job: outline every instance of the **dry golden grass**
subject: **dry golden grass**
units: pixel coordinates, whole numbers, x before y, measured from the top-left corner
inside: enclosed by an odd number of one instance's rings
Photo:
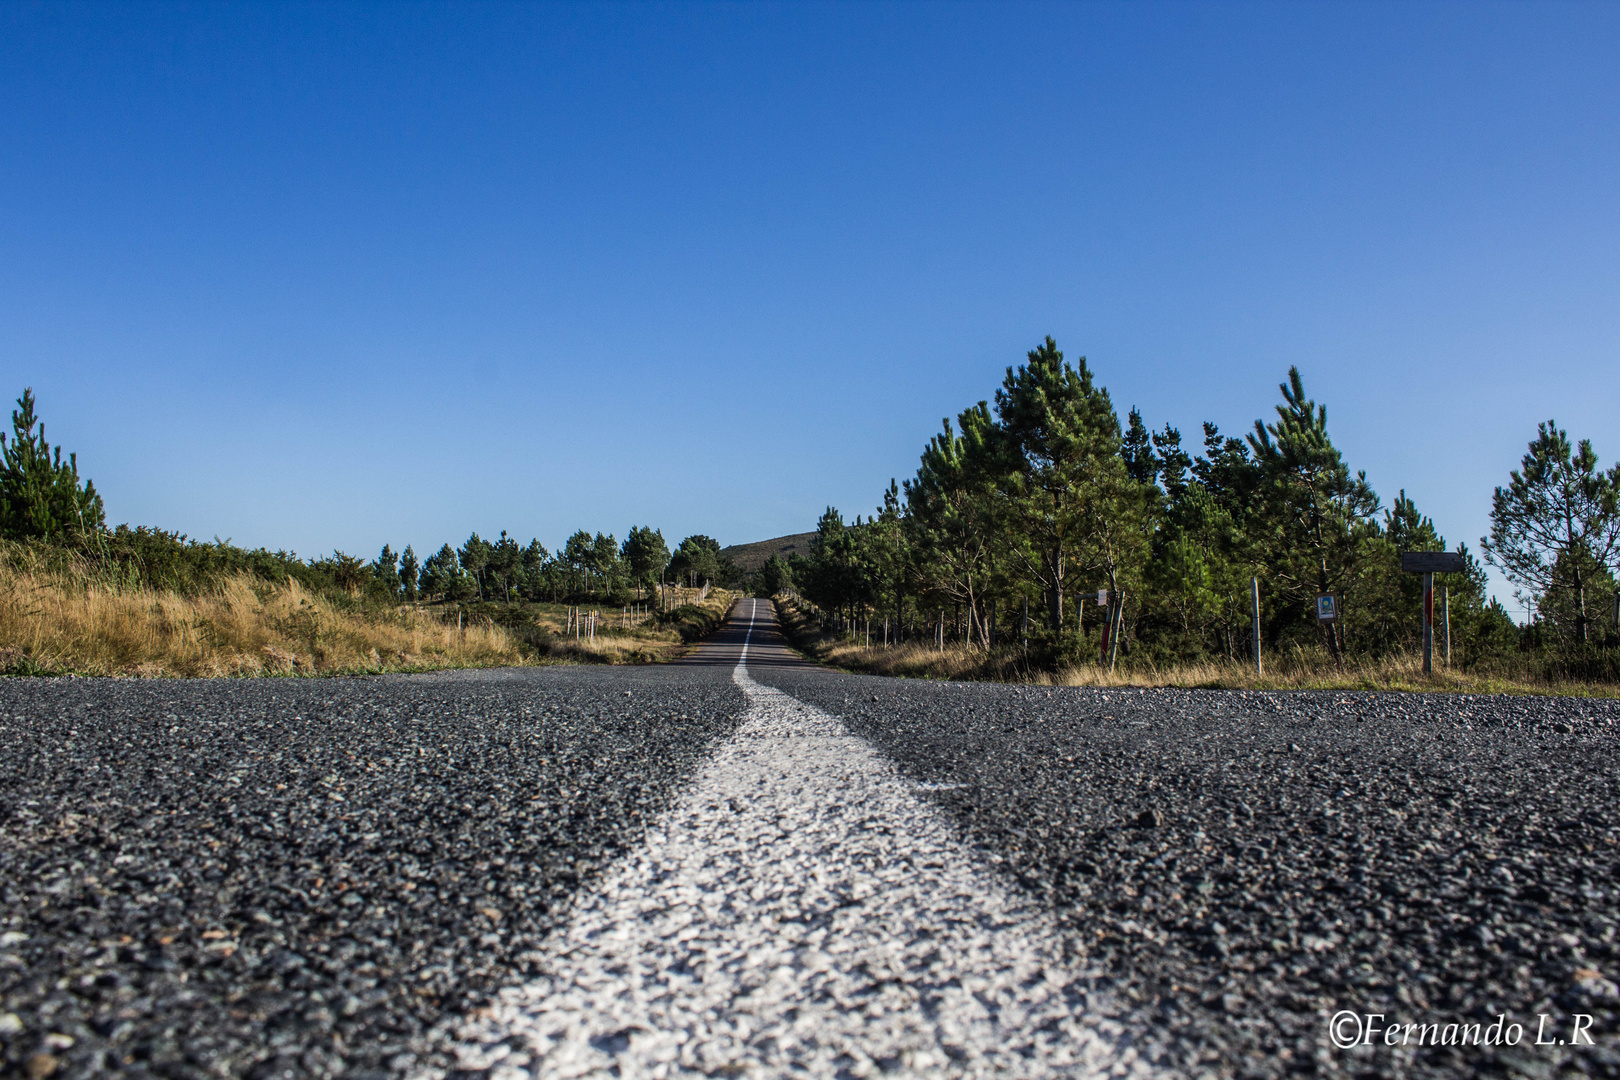
[[[958,680],[986,678],[984,654],[953,647],[940,650],[930,645],[916,644],[865,647],[860,644],[844,642],[824,642],[812,650],[816,658],[832,666],[848,670],[903,677]],[[999,681],[1023,681],[1015,677]]]
[[[1518,676],[1441,669],[1427,676],[1422,673],[1420,655],[1402,654],[1371,660],[1354,660],[1337,669],[1324,655],[1300,651],[1268,657],[1263,676],[1245,663],[1204,662],[1161,667],[1143,663],[1123,663],[1112,672],[1092,663],[1066,666],[1054,672],[1027,667],[1015,650],[998,650],[994,653],[952,645],[940,650],[929,644],[865,647],[859,643],[806,636],[813,627],[788,605],[779,605],[786,626],[814,658],[845,670],[900,677],[1025,683],[1040,685],[1119,687],[1174,687],[1247,690],[1357,690],[1454,693],[1501,693],[1614,698],[1620,695],[1620,687],[1611,684],[1537,680]]]
[[[454,610],[409,605],[383,606],[340,596],[336,600],[304,590],[294,580],[276,586],[247,575],[232,576],[199,595],[131,588],[104,574],[82,557],[0,542],[0,671],[100,675],[204,677],[382,672],[569,662],[621,664],[655,663],[675,658],[687,649],[686,641],[720,621],[736,596],[718,589],[700,599],[696,590],[683,590],[671,601],[691,604],[702,610],[670,625],[646,616],[624,620],[618,607],[600,608],[596,636],[575,638],[568,633],[568,608],[563,605],[525,605],[524,625],[513,631],[477,615],[458,622]]]
[[[207,677],[390,671],[510,665],[524,662],[513,637],[497,626],[444,624],[435,614],[406,607],[387,611],[344,610],[292,583],[275,587],[242,575],[225,581],[207,595],[195,596],[117,589],[96,582],[92,575],[50,572],[37,561],[14,555],[0,563],[0,669],[55,670],[98,675]]]
[[[1262,675],[1246,664],[1210,662],[1184,664],[1162,669],[1148,664],[1110,673],[1094,664],[1065,668],[1048,679],[1052,684],[1074,686],[1164,686],[1256,690],[1328,690],[1487,694],[1522,694],[1613,698],[1620,695],[1620,687],[1606,684],[1537,680],[1439,667],[1427,676],[1421,670],[1421,656],[1404,653],[1379,658],[1350,660],[1340,669],[1325,658],[1307,654],[1269,661]]]
[[[585,612],[597,611],[599,618],[595,637],[575,636],[569,630],[568,608],[564,605],[536,604],[532,621],[554,637],[545,647],[549,658],[567,662],[622,664],[639,664],[665,662],[684,654],[689,646],[676,626],[659,623],[652,614],[624,619],[621,608],[583,608]],[[723,619],[738,594],[722,589],[711,589],[705,598],[699,599],[697,590],[680,590],[680,602],[700,608],[717,622]]]
[[[658,634],[616,635],[599,634],[594,640],[566,638],[548,643],[545,647],[547,658],[557,662],[599,664],[645,664],[666,662],[679,656],[685,649],[678,635],[673,630]]]
[[[658,628],[653,613],[623,617],[620,607],[598,605],[580,605],[580,610],[587,615],[594,612],[599,616],[598,635],[626,629],[650,633]],[[556,636],[573,638],[569,620],[570,605],[557,603],[542,602],[523,605],[527,620]],[[646,604],[651,609],[651,601]]]

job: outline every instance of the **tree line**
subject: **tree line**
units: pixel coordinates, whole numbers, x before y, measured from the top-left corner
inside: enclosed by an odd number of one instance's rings
[[[621,544],[610,534],[577,531],[554,553],[534,538],[522,547],[503,530],[496,541],[485,540],[475,532],[458,548],[447,543],[420,563],[410,545],[396,555],[388,544],[366,568],[371,589],[403,600],[496,601],[581,601],[644,598],[661,583],[685,584],[694,587],[716,583],[728,569],[719,542],[701,533],[684,538],[672,553],[659,529],[633,526]]]
[[[578,530],[554,553],[534,538],[522,546],[504,531],[493,541],[473,533],[459,547],[446,543],[422,560],[410,544],[398,553],[387,543],[373,561],[337,551],[330,556],[302,559],[295,552],[246,549],[223,540],[197,541],[179,533],[156,528],[106,525],[103,501],[91,481],[79,477],[76,457],[48,444],[32,390],[26,388],[12,414],[12,434],[0,433],[0,539],[42,543],[93,568],[103,578],[131,586],[192,592],[210,587],[223,576],[242,572],[270,582],[298,581],[305,588],[390,602],[627,602],[666,582],[692,586],[738,581],[742,577],[715,539],[701,533],[686,537],[671,551],[659,529],[633,526],[622,543],[610,534]]]
[[[1134,408],[1123,423],[1084,359],[1070,364],[1050,337],[1007,373],[995,395],[946,420],[923,449],[915,477],[889,486],[875,514],[849,522],[833,507],[822,515],[808,555],[766,564],[761,589],[793,588],[832,624],[880,622],[892,640],[945,637],[982,648],[1015,645],[1049,664],[1097,656],[1105,633],[1118,653],[1168,663],[1249,656],[1254,582],[1258,582],[1265,647],[1319,649],[1333,660],[1415,648],[1421,634],[1421,578],[1401,571],[1400,552],[1452,550],[1431,519],[1403,491],[1386,507],[1360,471],[1353,472],[1329,437],[1326,407],[1308,398],[1298,368],[1290,369],[1274,415],[1238,439],[1204,422],[1200,447],[1188,448],[1174,426],[1151,431]],[[1455,545],[1465,571],[1436,577],[1449,599],[1451,634],[1463,660],[1553,644],[1614,645],[1615,574],[1620,568],[1620,466],[1603,473],[1591,448],[1548,422],[1493,502],[1491,535],[1480,542],[1486,563],[1500,568],[1534,616],[1522,629],[1488,593],[1485,569],[1465,544]],[[1318,620],[1317,598],[1334,597],[1339,618]]]
[[[996,394],[949,419],[923,449],[915,477],[889,486],[875,514],[849,522],[829,506],[806,556],[771,560],[750,581],[707,535],[688,536],[671,552],[658,529],[635,526],[621,543],[610,535],[578,530],[554,553],[536,540],[469,538],[420,560],[412,546],[367,560],[343,553],[312,559],[142,527],[106,527],[101,495],[79,475],[76,457],[48,444],[30,389],[18,399],[9,437],[0,433],[0,539],[41,541],[123,584],[192,591],[233,573],[391,602],[624,602],[661,582],[752,587],[767,596],[794,589],[835,624],[880,620],[892,641],[947,638],[986,649],[1015,646],[1035,663],[1064,663],[1095,654],[1105,631],[1117,653],[1161,663],[1248,656],[1253,581],[1258,583],[1265,647],[1318,648],[1334,659],[1415,648],[1421,627],[1421,581],[1400,569],[1401,551],[1448,551],[1448,542],[1403,490],[1388,507],[1331,442],[1326,407],[1308,398],[1298,370],[1291,368],[1274,415],[1238,439],[1205,422],[1196,452],[1170,424],[1151,432],[1135,408],[1122,421],[1083,358],[1071,365],[1049,337],[1006,375]],[[1479,543],[1486,564],[1500,569],[1531,616],[1522,627],[1488,593],[1485,571],[1465,544],[1455,545],[1465,571],[1436,579],[1449,597],[1451,632],[1464,664],[1513,652],[1619,650],[1620,465],[1603,472],[1593,447],[1549,421],[1540,425],[1518,469],[1493,493],[1490,534]],[[1319,595],[1335,597],[1339,618],[1325,623],[1314,618]]]

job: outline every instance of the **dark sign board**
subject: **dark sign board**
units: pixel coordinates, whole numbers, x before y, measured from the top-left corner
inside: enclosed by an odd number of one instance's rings
[[[1464,558],[1461,554],[1452,552],[1401,552],[1402,571],[1414,573],[1459,573],[1465,570]]]

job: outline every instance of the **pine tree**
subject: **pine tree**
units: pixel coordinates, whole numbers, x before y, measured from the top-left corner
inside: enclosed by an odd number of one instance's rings
[[[398,570],[398,558],[386,542],[377,559],[370,568],[373,577],[391,598],[397,598],[400,590],[400,578]]]
[[[891,483],[885,492],[883,505],[872,522],[870,533],[872,552],[870,561],[874,569],[876,587],[880,591],[887,588],[888,598],[878,596],[877,603],[882,607],[892,602],[886,609],[894,618],[894,639],[897,643],[904,620],[905,597],[909,589],[913,562],[907,519],[907,510],[895,480],[891,477]]]
[[[522,551],[515,541],[508,537],[506,530],[502,530],[499,540],[495,544],[490,546],[488,569],[494,581],[500,585],[504,600],[511,602],[513,587],[521,577]]]
[[[523,549],[521,560],[521,568],[523,583],[522,590],[524,598],[536,602],[546,596],[547,572],[550,561],[550,555],[546,548],[536,539],[532,538],[530,544]]]
[[[1193,460],[1181,447],[1181,432],[1167,424],[1162,432],[1154,432],[1151,437],[1155,457],[1153,468],[1167,496],[1171,502],[1181,498],[1189,482],[1189,473]]]
[[[670,560],[670,552],[660,530],[655,530],[649,527],[631,527],[623,546],[622,555],[638,587],[638,591],[659,581]]]
[[[102,500],[89,480],[80,485],[75,453],[64,464],[60,445],[53,451],[46,439],[44,425],[35,417],[35,401],[31,388],[26,388],[12,414],[13,432],[10,440],[0,432],[0,538],[15,539],[49,538],[67,536],[82,538],[101,533],[105,526]]]
[[[853,526],[845,524],[841,514],[835,507],[828,506],[818,521],[816,533],[810,542],[808,554],[794,570],[794,576],[802,594],[813,603],[824,610],[852,618],[861,592],[858,544],[859,534]]]
[[[993,552],[1002,530],[997,489],[1014,467],[1002,451],[1005,445],[984,401],[958,415],[959,435],[948,419],[923,451],[916,478],[906,483],[907,541],[914,556],[919,586],[940,600],[966,605],[976,629],[984,625],[984,606],[991,583]]]
[[[567,539],[559,556],[572,573],[581,595],[588,591],[588,576],[590,572],[593,558],[593,541],[590,533],[583,530],[578,530]]]
[[[1327,434],[1326,407],[1306,398],[1298,368],[1290,367],[1288,382],[1279,386],[1285,402],[1277,407],[1278,421],[1268,426],[1257,420],[1248,441],[1261,475],[1261,519],[1249,521],[1261,529],[1256,537],[1280,591],[1304,606],[1318,593],[1342,595],[1345,586],[1353,581],[1367,554],[1364,542],[1378,532],[1373,518],[1380,502],[1361,472],[1353,476]],[[1333,660],[1342,662],[1345,645],[1341,619],[1322,627]]]
[[[1573,609],[1575,638],[1583,644],[1589,640],[1588,598],[1594,582],[1608,579],[1620,553],[1620,465],[1601,473],[1589,440],[1582,440],[1572,449],[1568,434],[1551,421],[1538,426],[1538,434],[1522,460],[1521,470],[1511,472],[1509,486],[1494,489],[1491,536],[1480,540],[1487,562],[1499,568],[1518,589],[1521,600],[1539,603],[1564,593]]]
[[[1159,462],[1154,452],[1151,438],[1139,411],[1133,407],[1128,415],[1127,427],[1121,446],[1121,456],[1125,463],[1127,472],[1133,480],[1142,485],[1153,485],[1157,479]],[[1179,432],[1176,437],[1179,444]]]
[[[622,568],[618,543],[613,535],[598,532],[593,538],[590,555],[590,565],[601,581],[605,592],[613,594],[621,576]]]
[[[449,599],[459,598],[465,590],[463,586],[467,578],[461,569],[456,551],[446,542],[437,553],[428,557],[423,564],[420,587],[423,593]]]
[[[405,599],[409,601],[415,601],[418,596],[419,574],[419,567],[417,558],[412,547],[408,544],[400,558],[400,565],[399,576]]]
[[[760,593],[767,597],[773,597],[780,594],[793,585],[793,579],[788,563],[783,560],[779,554],[773,553],[766,561],[760,572]]]
[[[489,563],[492,552],[492,545],[481,539],[477,533],[473,532],[458,553],[461,570],[471,576],[479,600],[484,599],[484,575]]]
[[[1250,579],[1260,571],[1255,546],[1244,527],[1259,484],[1259,471],[1242,440],[1221,436],[1216,424],[1203,424],[1204,454],[1192,459],[1181,447],[1181,434],[1169,426],[1153,436],[1165,501],[1153,539],[1153,557],[1149,575],[1161,617],[1180,630],[1183,649],[1216,651],[1232,660],[1243,654],[1251,616]]]
[[[684,577],[695,588],[701,583],[712,583],[718,578],[720,567],[719,553],[722,545],[712,538],[699,533],[683,539],[671,559],[669,567],[672,576],[679,580]]]
[[[1010,547],[1028,575],[1046,595],[1050,629],[1060,634],[1064,620],[1064,598],[1076,573],[1102,573],[1110,590],[1118,592],[1121,571],[1135,559],[1145,558],[1144,504],[1141,486],[1132,480],[1120,455],[1120,426],[1106,390],[1095,386],[1084,357],[1074,366],[1068,365],[1051,337],[1027,355],[1026,365],[1008,369],[1002,388],[996,394],[998,426],[1012,465],[1002,488],[1014,542]]]

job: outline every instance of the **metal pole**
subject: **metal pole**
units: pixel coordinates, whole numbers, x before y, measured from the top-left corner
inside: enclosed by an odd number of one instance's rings
[[[1252,649],[1257,675],[1263,674],[1263,667],[1261,647],[1261,631],[1258,580],[1256,576],[1251,578],[1252,638]]]
[[[1451,666],[1452,659],[1451,652],[1451,639],[1449,619],[1449,586],[1442,584],[1442,616],[1444,651],[1444,661],[1447,668]]]
[[[1433,572],[1424,572],[1422,581],[1423,595],[1423,605],[1422,672],[1427,675],[1432,673],[1433,648],[1433,611],[1434,607],[1433,586]]]

